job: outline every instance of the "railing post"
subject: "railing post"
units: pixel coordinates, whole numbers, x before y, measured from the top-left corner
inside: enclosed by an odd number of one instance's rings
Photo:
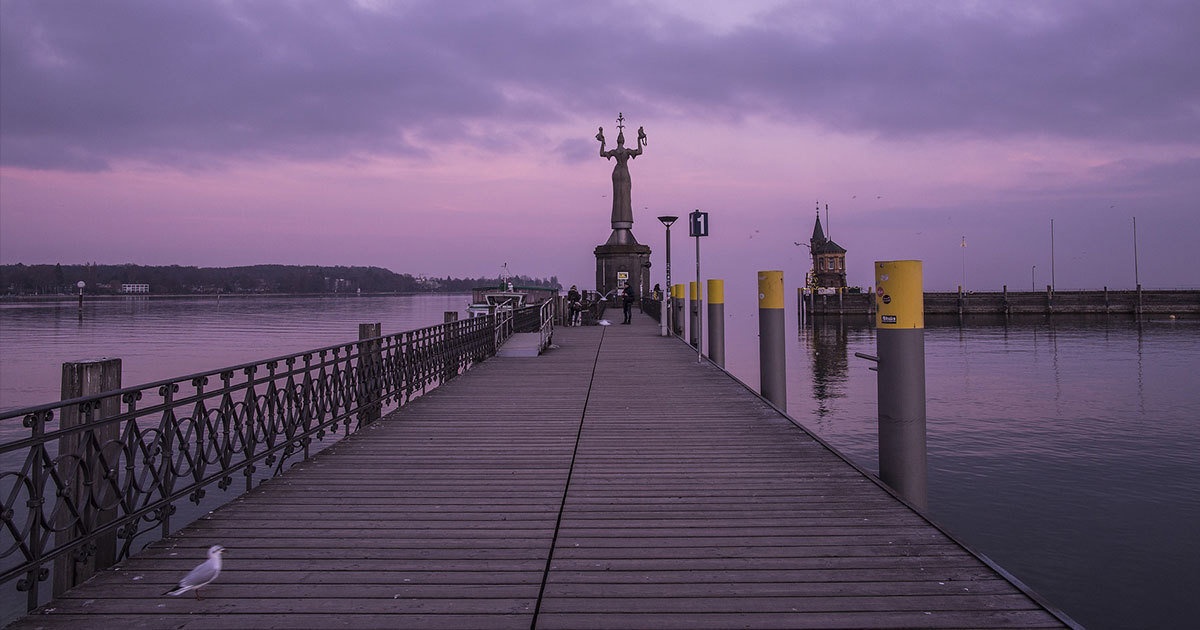
[[[381,397],[382,385],[380,375],[382,356],[379,338],[382,334],[381,323],[359,323],[359,340],[357,377],[359,389],[359,427],[369,424],[380,418],[382,404],[378,401]],[[368,403],[364,401],[376,401]]]
[[[758,272],[759,341],[760,349],[760,385],[761,395],[781,409],[786,410],[786,356],[784,310],[784,292],[783,272],[778,270]]]
[[[61,407],[60,429],[65,430],[85,425],[95,425],[88,429],[59,438],[58,473],[63,484],[58,500],[75,506],[78,516],[52,506],[52,511],[57,512],[55,546],[62,547],[114,520],[116,515],[115,507],[104,507],[115,502],[118,469],[114,466],[122,449],[119,443],[120,428],[116,422],[104,422],[120,413],[120,400],[112,395],[89,404]],[[112,565],[116,559],[116,532],[112,531],[94,540],[92,549],[84,547],[56,558],[52,590],[55,597],[90,578],[94,573]],[[62,363],[62,400],[68,400],[121,389],[122,359],[101,360]]]
[[[878,398],[878,444],[880,479],[911,503],[924,509],[927,503],[926,407],[925,386],[924,318],[921,261],[908,260],[904,261],[876,261],[876,285],[882,297],[876,321],[878,362],[877,394]]]
[[[708,356],[710,360],[724,369],[725,363],[724,298],[724,288],[722,279],[708,279],[707,283],[708,295],[708,324],[707,328],[708,334]]]

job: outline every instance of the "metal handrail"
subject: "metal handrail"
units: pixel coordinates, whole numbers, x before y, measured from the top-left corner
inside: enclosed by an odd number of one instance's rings
[[[539,318],[540,322],[539,329],[540,335],[539,350],[544,350],[550,346],[553,340],[554,323],[557,312],[557,300],[546,300],[539,309]]]
[[[512,335],[512,313],[507,316],[475,318],[243,364],[52,403],[0,412],[0,431],[24,434],[0,443],[0,532],[0,584],[16,580],[16,589],[27,592],[27,609],[39,606],[39,583],[48,579],[50,565],[87,561],[104,545],[116,546],[105,555],[119,561],[135,552],[135,542],[171,533],[171,518],[183,498],[199,506],[209,488],[230,489],[236,472],[245,477],[245,490],[307,458],[316,450],[313,441],[332,442],[378,417],[382,408],[402,405],[496,353],[502,333]],[[81,422],[73,427],[60,426],[64,410],[77,411]]]

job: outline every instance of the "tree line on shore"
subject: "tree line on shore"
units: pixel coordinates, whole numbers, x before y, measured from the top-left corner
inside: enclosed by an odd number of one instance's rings
[[[0,265],[0,293],[11,295],[77,295],[77,282],[84,282],[87,294],[147,293],[152,294],[260,294],[283,293],[295,294],[467,292],[476,287],[496,285],[503,280],[499,277],[460,278],[415,276],[377,267],[335,266],[258,265],[236,267],[148,266],[129,264],[115,265],[87,264],[79,265],[45,264],[27,265],[19,264]],[[514,275],[508,281],[520,286],[561,288],[556,275],[545,279]]]

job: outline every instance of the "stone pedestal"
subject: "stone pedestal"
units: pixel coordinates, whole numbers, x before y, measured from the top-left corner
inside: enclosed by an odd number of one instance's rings
[[[651,285],[650,278],[650,261],[651,247],[634,242],[630,244],[614,244],[610,242],[595,248],[596,264],[596,290],[603,295],[608,295],[610,301],[617,297],[616,290],[618,283],[618,272],[628,272],[630,282],[634,287],[639,299],[649,294]]]

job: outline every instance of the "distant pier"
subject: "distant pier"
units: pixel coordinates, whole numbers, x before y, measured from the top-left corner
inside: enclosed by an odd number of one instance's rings
[[[1100,314],[1200,316],[1200,290],[1125,290],[1047,291],[1008,292],[924,292],[925,315],[1047,315],[1062,314],[1089,315]],[[876,311],[876,295],[872,293],[843,293],[808,295],[801,294],[799,304],[805,316],[852,315],[873,315]]]

